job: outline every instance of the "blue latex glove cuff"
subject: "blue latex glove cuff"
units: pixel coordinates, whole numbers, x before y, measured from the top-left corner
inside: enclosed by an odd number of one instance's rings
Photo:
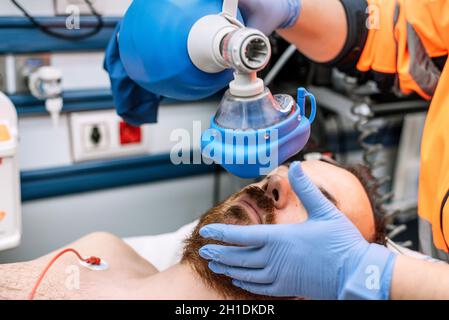
[[[338,298],[341,300],[388,300],[390,297],[390,292],[394,263],[396,259],[396,255],[383,246],[375,244],[371,244],[359,263],[357,267],[351,274],[341,290],[340,289]]]
[[[240,0],[239,5],[245,20],[246,25],[249,27],[258,29],[268,35],[274,31],[280,29],[286,29],[294,26],[299,18],[302,10],[302,0]]]
[[[299,18],[300,14],[301,14],[302,4],[301,0],[288,0],[289,15],[285,22],[280,26],[280,29],[285,29],[293,27],[296,23]]]

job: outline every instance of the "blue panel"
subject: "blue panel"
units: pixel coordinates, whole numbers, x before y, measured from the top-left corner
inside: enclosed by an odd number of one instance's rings
[[[67,195],[119,187],[123,187],[138,184],[156,182],[167,180],[214,173],[222,168],[217,166],[197,165],[182,165],[176,166],[171,163],[170,155],[145,156],[114,160],[89,162],[64,167],[27,171],[21,172],[22,201],[26,201]],[[382,142],[386,147],[398,145],[400,134],[400,127],[394,127],[382,131],[378,140],[371,142]],[[346,151],[358,151],[360,147],[357,142],[358,135],[354,133],[346,133]],[[329,150],[338,151],[336,139],[330,139],[328,145]]]
[[[114,109],[114,105],[112,95],[110,89],[85,89],[83,90],[69,90],[64,92],[63,95],[64,103],[63,112],[69,112],[88,111],[99,110]],[[45,114],[47,113],[45,109],[44,101],[38,100],[28,93],[24,94],[17,94],[9,95],[9,97],[13,103],[15,105],[19,115],[28,115]],[[161,105],[180,103],[180,104],[185,103],[171,99],[163,99]],[[216,95],[206,100],[212,101],[218,105],[220,96]]]
[[[61,196],[112,188],[128,186],[137,184],[148,183],[193,176],[213,173],[217,170],[217,166],[197,165],[181,165],[177,166],[172,164],[169,155],[157,155],[105,161],[101,161],[78,164],[71,166],[41,170],[25,171],[21,173],[21,183],[22,201],[27,201],[45,198]]]
[[[63,95],[64,103],[63,112],[71,112],[93,110],[98,110],[113,109],[114,107],[110,89],[93,89],[91,90],[80,90],[66,91]],[[8,96],[16,107],[19,115],[28,115],[46,113],[44,102],[35,98],[29,94],[17,94]]]
[[[26,201],[67,195],[145,183],[157,182],[167,180],[214,173],[222,168],[217,166],[197,165],[182,165],[176,166],[171,163],[170,155],[145,156],[114,160],[89,162],[78,164],[71,166],[39,170],[23,171],[21,175],[22,201]],[[379,138],[369,142],[382,142],[386,147],[398,145],[400,136],[400,125],[380,131]],[[346,152],[357,151],[361,148],[357,143],[358,133],[346,133]],[[337,152],[339,148],[336,139],[330,138],[327,146],[329,150]]]
[[[37,29],[27,18],[21,17],[0,17],[0,54],[5,53],[22,53],[39,52],[72,51],[103,50],[106,46],[113,33],[115,27],[120,18],[116,17],[104,17],[104,28],[96,35],[86,39],[75,41],[61,39],[50,36]],[[80,20],[81,30],[69,30],[65,28],[66,17],[47,17],[37,18],[36,20],[45,26],[54,28],[54,31],[70,36],[82,34],[87,32],[96,26],[97,21],[95,17],[87,16],[83,16]]]

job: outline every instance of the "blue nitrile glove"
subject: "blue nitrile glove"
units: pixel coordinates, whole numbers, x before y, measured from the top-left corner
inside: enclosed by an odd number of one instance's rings
[[[301,0],[239,0],[239,6],[247,26],[258,29],[268,35],[270,35],[274,30],[288,28],[293,26],[299,18],[301,10]]]
[[[233,278],[234,285],[256,294],[280,297],[305,297],[316,299],[388,299],[390,290],[395,255],[383,246],[368,243],[348,218],[323,196],[319,190],[303,172],[300,163],[291,164],[289,175],[290,183],[309,214],[308,220],[302,224],[282,225],[258,225],[252,226],[210,225],[201,229],[200,234],[204,237],[240,246],[239,247],[212,245],[206,245],[199,252],[204,259],[212,260],[209,264],[210,269],[219,274],[223,274]]]
[[[117,112],[127,123],[137,126],[147,123],[152,123],[157,122],[158,109],[161,99],[161,97],[145,90],[133,81],[128,75],[120,58],[118,39],[118,35],[120,28],[120,23],[119,23],[107,47],[105,54],[104,68],[109,74],[114,102]]]

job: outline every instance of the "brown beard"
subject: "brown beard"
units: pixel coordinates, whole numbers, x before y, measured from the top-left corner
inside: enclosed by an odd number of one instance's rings
[[[205,239],[199,235],[199,230],[204,226],[209,224],[218,223],[238,225],[248,225],[252,224],[248,214],[241,206],[230,204],[240,196],[247,195],[256,203],[259,208],[265,212],[263,224],[272,224],[274,221],[274,211],[275,207],[272,199],[266,196],[264,191],[257,187],[253,186],[243,190],[217,206],[211,209],[202,216],[199,223],[191,235],[185,242],[185,246],[183,254],[182,263],[188,263],[199,276],[206,285],[224,297],[230,299],[255,300],[271,300],[274,298],[265,296],[255,295],[234,286],[231,279],[225,276],[216,274],[211,271],[208,266],[208,262],[199,256],[199,251],[202,246],[209,244],[224,244],[217,241],[209,240]]]

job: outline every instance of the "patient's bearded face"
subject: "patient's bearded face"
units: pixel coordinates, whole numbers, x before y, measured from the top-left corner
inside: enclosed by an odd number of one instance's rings
[[[200,257],[198,251],[204,245],[218,242],[204,239],[199,234],[199,230],[206,225],[216,223],[239,225],[268,224],[290,224],[304,222],[307,218],[307,212],[289,184],[288,177],[288,168],[284,166],[279,168],[262,181],[245,188],[222,203],[211,209],[201,217],[200,221],[190,238],[186,240],[186,246],[184,250],[183,261],[190,264],[205,283],[227,298],[240,299],[267,299],[268,297],[253,295],[232,285],[231,279],[227,277],[213,273],[208,267],[208,262]],[[363,187],[357,178],[347,171],[329,164],[317,161],[306,161],[302,166],[305,172],[324,193],[358,228],[368,241],[374,235],[374,221],[369,200]]]
[[[260,299],[266,299],[270,298],[254,295],[232,285],[231,279],[225,276],[214,274],[208,267],[208,262],[200,257],[199,258],[198,252],[201,247],[207,244],[221,244],[220,242],[204,239],[199,234],[199,230],[206,225],[216,223],[220,223],[238,225],[245,225],[256,224],[255,221],[261,221],[259,217],[256,218],[256,210],[246,207],[251,205],[245,203],[257,203],[257,216],[262,217],[262,223],[267,224],[271,224],[274,220],[274,214],[275,208],[274,203],[271,198],[267,197],[262,189],[256,186],[251,186],[244,189],[216,207],[208,211],[202,218],[189,239],[186,240],[186,246],[184,250],[183,262],[188,262],[207,285],[226,298],[251,300]]]

